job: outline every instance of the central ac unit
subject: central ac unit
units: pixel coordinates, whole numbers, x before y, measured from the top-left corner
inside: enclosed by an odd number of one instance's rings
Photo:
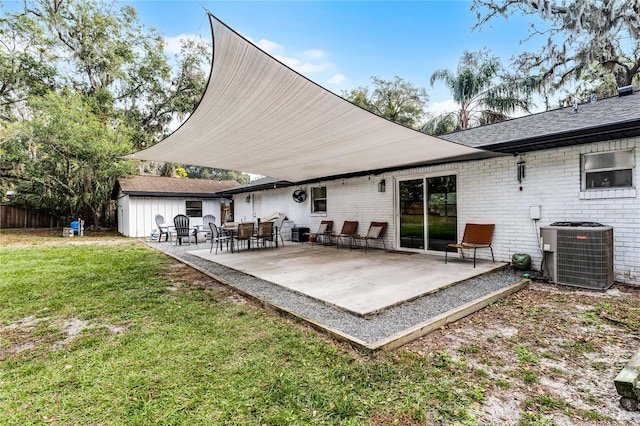
[[[548,274],[555,283],[592,289],[604,290],[610,287],[614,282],[613,261],[613,228],[596,223],[588,222],[556,222],[547,227],[541,227],[540,231],[543,253],[543,274]]]

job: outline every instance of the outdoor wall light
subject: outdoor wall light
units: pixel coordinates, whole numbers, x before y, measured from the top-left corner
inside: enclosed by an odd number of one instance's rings
[[[246,203],[250,203],[251,201],[251,197],[249,194],[245,199]]]
[[[517,179],[520,184],[525,177],[525,167],[526,163],[521,158],[521,160],[517,162]]]
[[[382,179],[378,184],[378,192],[385,192],[386,188],[386,184],[385,179]]]

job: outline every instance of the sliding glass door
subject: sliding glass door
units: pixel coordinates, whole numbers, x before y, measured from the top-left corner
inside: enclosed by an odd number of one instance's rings
[[[425,225],[424,202],[424,179],[418,179],[414,180],[399,181],[400,221],[400,247],[418,249],[424,249],[425,245]]]
[[[427,189],[428,211],[427,216],[428,234],[428,250],[443,251],[447,249],[447,244],[456,242],[457,238],[457,208],[456,185],[456,175],[427,178]]]
[[[457,242],[457,212],[456,175],[449,175],[399,181],[399,196],[400,248],[419,249],[437,251],[443,251],[447,249],[447,244]]]

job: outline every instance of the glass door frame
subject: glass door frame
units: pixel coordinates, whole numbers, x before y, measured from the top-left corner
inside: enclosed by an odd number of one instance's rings
[[[427,179],[432,178],[450,176],[455,176],[456,180],[456,198],[457,200],[459,178],[457,171],[451,170],[415,175],[398,176],[394,178],[394,217],[396,233],[395,238],[395,243],[397,250],[411,252],[426,254],[431,254],[444,256],[446,251],[428,250],[428,240],[429,236],[428,231],[429,226],[428,215],[428,207],[429,199]],[[400,182],[405,181],[418,180],[423,179],[423,207],[424,221],[423,225],[424,245],[423,249],[417,249],[401,246],[401,213],[400,198],[401,194],[400,187]],[[456,218],[456,230],[458,225]],[[460,204],[456,201],[456,205]]]

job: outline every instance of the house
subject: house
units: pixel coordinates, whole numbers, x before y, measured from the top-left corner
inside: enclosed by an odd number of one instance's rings
[[[220,191],[217,195],[232,197],[234,220],[253,220],[277,211],[285,214],[298,227],[317,229],[322,219],[332,220],[338,230],[344,221],[359,221],[359,233],[365,234],[371,221],[389,222],[384,242],[388,248],[401,251],[444,255],[447,243],[459,240],[467,223],[495,223],[493,247],[496,260],[508,262],[515,253],[529,253],[535,267],[541,267],[544,256],[540,240],[540,228],[556,222],[597,222],[614,228],[613,270],[617,281],[640,286],[640,208],[637,191],[638,179],[637,168],[640,137],[640,95],[628,89],[619,96],[545,112],[435,138],[385,120],[350,103],[301,76],[256,47],[210,15],[215,52],[210,80],[203,98],[191,117],[174,133],[159,143],[128,158],[179,162],[231,169],[272,177]],[[479,256],[491,256],[480,251]]]
[[[153,176],[134,176],[118,179],[115,183],[111,198],[117,202],[118,220],[118,232],[125,236],[132,237],[149,237],[156,228],[155,217],[158,213],[163,216],[168,224],[172,219],[176,214],[185,214],[190,217],[193,225],[202,225],[202,217],[207,214],[215,215],[217,224],[229,214],[231,201],[216,193],[222,190],[237,186],[239,182],[231,180],[191,179]]]
[[[443,136],[447,140],[504,154],[498,157],[477,160],[449,161],[418,167],[409,166],[375,173],[356,173],[336,179],[323,179],[294,183],[271,179],[258,181],[219,192],[234,199],[234,215],[240,218],[255,218],[273,211],[281,211],[298,226],[316,229],[322,219],[332,219],[338,228],[344,220],[357,220],[360,224],[359,232],[364,233],[370,221],[387,221],[390,225],[385,239],[387,247],[408,252],[443,254],[446,243],[460,239],[466,223],[496,223],[493,246],[496,260],[509,262],[514,253],[527,253],[532,257],[534,268],[540,269],[543,256],[540,243],[540,228],[555,222],[597,222],[614,228],[614,272],[616,281],[640,286],[640,204],[637,191],[640,138],[640,94],[634,93],[628,96],[613,97],[571,107],[535,114]],[[291,197],[295,190],[304,190],[308,197],[301,203]],[[490,253],[479,251],[478,256],[490,259]]]

